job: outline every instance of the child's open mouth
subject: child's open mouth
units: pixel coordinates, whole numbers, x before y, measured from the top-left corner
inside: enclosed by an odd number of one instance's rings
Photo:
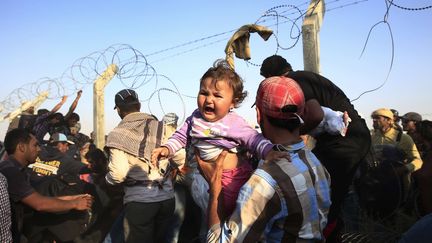
[[[206,112],[210,113],[214,112],[214,108],[209,107],[205,107],[204,110]]]

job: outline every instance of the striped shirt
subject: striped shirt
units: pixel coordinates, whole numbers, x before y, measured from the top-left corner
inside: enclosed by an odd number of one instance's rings
[[[169,149],[171,155],[180,149],[185,147],[189,138],[196,139],[229,150],[237,147],[241,145],[247,148],[249,152],[253,153],[260,158],[264,158],[267,153],[272,149],[273,145],[270,141],[265,138],[248,124],[244,119],[234,112],[230,112],[223,118],[215,122],[209,122],[203,119],[198,109],[197,108],[186,120],[182,127],[174,133],[164,145]]]
[[[2,174],[0,172],[0,242],[4,243],[8,243],[12,242],[12,238],[11,225],[12,225],[11,220],[12,215],[11,214],[11,210],[8,191],[8,186],[6,177]]]
[[[37,116],[33,129],[33,133],[34,133],[37,140],[41,143],[43,142],[44,137],[49,131],[50,127],[49,116],[53,114],[50,112]]]
[[[265,240],[265,242],[315,242],[323,240],[322,232],[327,222],[328,211],[331,204],[330,197],[330,176],[326,170],[312,152],[306,149],[303,141],[288,147],[277,146],[283,150],[289,152],[292,162],[284,159],[261,164],[248,181],[241,189],[236,204],[236,208],[228,220],[224,223],[222,228],[218,225],[211,226],[207,236],[207,242],[255,242],[259,240]]]

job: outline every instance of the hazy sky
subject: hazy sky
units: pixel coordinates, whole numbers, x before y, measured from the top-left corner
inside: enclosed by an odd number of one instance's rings
[[[0,102],[6,100],[10,94],[34,93],[38,90],[51,89],[50,98],[40,107],[50,109],[57,103],[64,92],[71,96],[60,111],[66,113],[78,88],[83,88],[83,96],[76,111],[81,116],[82,131],[88,135],[93,129],[92,85],[75,73],[79,70],[85,73],[94,73],[94,63],[86,61],[77,66],[78,60],[89,55],[98,61],[98,72],[104,68],[102,64],[121,59],[123,64],[132,54],[131,49],[119,49],[121,44],[129,45],[144,56],[149,64],[159,76],[139,85],[137,90],[141,99],[152,97],[151,102],[143,101],[143,111],[151,111],[159,117],[168,112],[175,112],[182,116],[191,113],[196,106],[195,96],[198,91],[200,78],[216,59],[225,57],[224,49],[227,41],[236,29],[243,25],[255,23],[268,10],[276,6],[275,11],[288,17],[296,11],[284,5],[293,5],[305,11],[309,1],[260,1],[256,0],[240,1],[126,1],[57,1],[1,0],[0,5],[0,51],[1,55],[0,64]],[[369,116],[373,110],[383,107],[395,108],[402,114],[411,111],[417,111],[427,119],[432,119],[431,77],[432,37],[432,9],[410,11],[391,6],[386,18],[386,0],[335,0],[326,2],[327,8],[320,34],[321,74],[329,78],[345,92],[350,99],[354,99],[363,92],[380,86],[386,79],[392,58],[392,48],[391,29],[394,45],[394,59],[388,81],[382,88],[364,95],[354,102],[355,108],[371,123]],[[265,57],[275,54],[277,41],[272,37],[265,43],[257,34],[251,34],[251,64],[239,59],[235,60],[237,72],[244,78],[248,97],[237,111],[251,122],[255,122],[255,110],[250,108],[254,100],[256,90],[262,78],[259,74],[259,67],[253,64],[260,64]],[[278,26],[274,18],[261,23],[278,32],[280,44],[284,47],[295,46],[288,49],[279,49],[278,53],[286,58],[295,69],[303,69],[302,46],[301,38],[297,43],[289,36],[293,25],[285,18],[281,18]],[[105,103],[107,134],[120,120],[115,112],[113,96],[116,92],[133,84],[133,78],[115,78],[106,86]],[[419,8],[431,5],[429,0],[414,0],[410,1],[394,0],[395,4],[408,8]],[[134,75],[144,67],[141,58],[138,64],[133,60],[121,70],[125,77]],[[160,106],[157,95],[151,96],[155,89],[176,89],[185,95],[182,99],[168,91],[160,93]],[[3,138],[8,123],[3,121],[0,125],[0,137]],[[64,90],[56,88],[48,80],[63,82]],[[360,58],[370,30],[370,35],[365,51]],[[70,78],[70,70],[75,70],[74,76],[75,82]],[[374,25],[386,19],[389,24],[381,23],[371,30]],[[101,53],[105,49],[112,46],[109,52]],[[3,103],[7,109],[12,105]],[[19,92],[13,90],[23,87]],[[296,23],[301,25],[301,19]]]

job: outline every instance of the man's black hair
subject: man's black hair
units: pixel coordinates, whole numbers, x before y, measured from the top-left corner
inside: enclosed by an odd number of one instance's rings
[[[132,103],[133,100],[134,102],[134,97],[130,96],[126,98],[125,97],[126,104],[129,100],[131,104],[127,104],[119,106],[117,106],[120,110],[123,113],[130,114],[128,113],[136,112],[140,111],[140,103]]]
[[[88,160],[91,165],[92,163],[92,170],[94,173],[98,173],[100,174],[104,173],[105,174],[107,170],[108,159],[107,158],[102,150],[95,147],[96,148],[90,148],[89,146],[89,150],[85,156],[86,159]]]
[[[431,144],[432,142],[432,121],[427,120],[423,120],[423,121],[418,122],[414,125],[416,125],[416,130],[423,138],[424,139],[428,140]]]
[[[32,133],[27,129],[17,128],[15,128],[8,132],[7,133],[4,140],[4,145],[6,152],[10,155],[14,154],[16,150],[16,148],[19,143],[23,143],[27,144],[30,142]]]
[[[270,124],[276,127],[286,129],[292,132],[300,127],[301,123],[299,118],[295,117],[291,119],[281,119],[275,118],[268,116],[266,116]]]
[[[68,120],[73,120],[80,121],[80,117],[77,113],[73,112],[69,117]]]
[[[65,121],[64,120],[64,117],[62,113],[58,112],[51,114],[48,118],[49,120],[56,119],[60,121],[61,122]]]
[[[263,62],[260,70],[260,74],[264,77],[266,78],[274,76],[281,76],[287,73],[288,72],[292,71],[292,67],[291,66],[287,61],[286,59],[278,55],[272,55],[274,56],[267,57]]]
[[[37,115],[39,116],[45,114],[49,112],[49,110],[45,109],[40,109],[37,111]]]

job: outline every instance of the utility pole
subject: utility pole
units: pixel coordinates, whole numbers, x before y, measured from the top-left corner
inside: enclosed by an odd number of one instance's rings
[[[324,0],[311,0],[310,4],[307,11],[302,27],[303,52],[304,64],[304,70],[311,71],[316,73],[320,73],[319,42],[319,33],[322,23],[325,11],[325,5]]]
[[[105,145],[105,125],[104,102],[104,89],[108,83],[118,72],[118,68],[115,64],[111,64],[94,82],[93,89],[93,129],[95,141],[94,141],[97,148],[102,149]]]

